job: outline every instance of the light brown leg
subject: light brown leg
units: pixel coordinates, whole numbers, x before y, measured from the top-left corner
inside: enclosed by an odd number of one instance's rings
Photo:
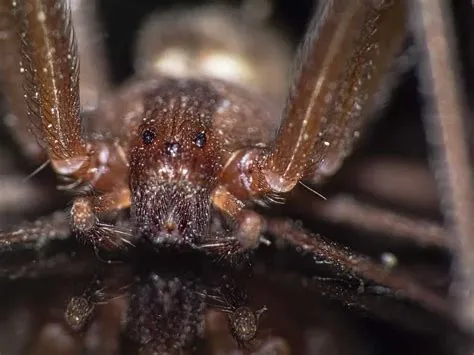
[[[79,94],[79,60],[76,41],[70,8],[65,1],[55,0],[26,0],[4,5],[5,16],[13,14],[13,18],[18,24],[18,32],[22,35],[16,38],[19,44],[20,66],[19,71],[22,75],[27,117],[36,136],[45,146],[51,165],[59,175],[76,180],[79,183],[88,183],[100,195],[88,197],[81,197],[75,200],[71,213],[71,225],[74,232],[96,245],[107,246],[115,245],[119,241],[128,240],[129,232],[98,222],[98,216],[106,212],[125,208],[130,205],[130,194],[127,183],[128,171],[128,161],[120,142],[101,140],[86,140],[82,135]],[[80,8],[76,8],[76,20],[79,21]],[[90,84],[98,89],[100,83]],[[84,35],[81,31],[80,36],[83,40]]]
[[[23,75],[20,71],[21,53],[21,43],[17,34],[21,28],[11,1],[3,1],[0,5],[0,28],[3,34],[0,39],[0,49],[4,54],[0,60],[0,70],[2,82],[2,87],[8,107],[8,112],[4,118],[5,125],[9,128],[19,145],[25,152],[26,156],[37,162],[42,162],[47,159],[47,154],[42,148],[37,139],[30,131],[31,127],[28,121],[27,107],[24,97],[23,87],[21,84]],[[88,111],[96,108],[100,97],[108,91],[108,77],[105,64],[101,59],[105,57],[101,39],[94,16],[96,15],[95,1],[75,0],[71,3],[72,20],[75,27],[81,65],[79,85],[82,109]]]
[[[330,175],[334,173],[351,150],[360,128],[372,105],[370,98],[378,89],[382,78],[401,46],[405,35],[405,10],[403,1],[351,1],[338,0],[320,3],[301,48],[294,76],[294,82],[282,114],[283,120],[274,142],[268,149],[248,149],[235,154],[223,173],[223,184],[227,193],[212,201],[230,215],[235,216],[236,205],[243,204],[239,200],[277,199],[276,194],[291,191],[300,180],[311,175],[314,181],[316,175]],[[239,216],[243,216],[243,207],[239,207]]]
[[[120,146],[112,142],[86,141],[81,133],[81,125],[79,91],[79,66],[76,39],[72,24],[71,11],[64,1],[57,0],[25,1],[15,2],[12,11],[19,24],[19,33],[23,34],[16,40],[21,41],[20,57],[21,61],[20,71],[23,75],[23,85],[27,106],[27,115],[36,136],[45,146],[52,165],[57,173],[92,183],[98,190],[107,191],[119,181],[125,182],[127,169]]]
[[[321,2],[299,54],[299,63],[296,69],[295,78],[283,115],[283,121],[275,141],[261,167],[264,178],[271,191],[284,192],[291,190],[299,180],[309,175],[332,176],[352,149],[353,143],[359,135],[362,124],[373,104],[371,98],[377,91],[384,75],[400,49],[405,36],[405,14],[404,1],[350,1],[338,0],[333,2]]]
[[[0,4],[0,30],[2,34],[0,38],[0,51],[2,55],[0,59],[0,73],[2,90],[5,100],[7,108],[7,112],[3,118],[3,123],[10,131],[18,145],[24,152],[27,157],[40,162],[48,158],[34,136],[29,131],[29,125],[27,119],[27,107],[23,95],[23,88],[19,84],[22,80],[22,75],[20,72],[20,43],[17,33],[19,29],[12,10],[11,1],[2,1]]]

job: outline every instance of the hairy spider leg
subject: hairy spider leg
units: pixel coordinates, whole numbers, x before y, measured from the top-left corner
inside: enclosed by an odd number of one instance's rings
[[[51,165],[58,175],[75,179],[81,183],[87,184],[102,194],[99,198],[87,198],[88,204],[83,197],[74,203],[71,219],[73,228],[79,232],[91,227],[85,222],[96,221],[96,214],[126,207],[130,204],[127,178],[128,174],[128,163],[125,153],[118,142],[100,137],[96,139],[84,139],[80,111],[79,88],[79,59],[75,34],[70,9],[66,2],[57,0],[32,1],[12,2],[10,9],[19,24],[19,32],[21,45],[20,54],[21,61],[20,70],[23,76],[23,86],[27,109],[27,115],[36,136],[45,146]],[[95,224],[96,235],[106,235],[111,226]],[[81,208],[90,205],[94,208]]]
[[[107,191],[115,188],[117,182],[126,178],[126,165],[119,146],[111,142],[87,140],[82,137],[79,92],[79,60],[76,40],[69,7],[64,2],[55,0],[13,2],[12,9],[20,23],[21,49],[21,66],[20,70],[23,74],[24,93],[28,108],[28,117],[38,138],[45,144],[52,166],[58,174],[72,177],[88,182],[101,191]]]
[[[245,208],[243,201],[267,197],[270,201],[273,195],[290,191],[301,179],[308,178],[318,181],[319,177],[333,174],[341,164],[344,157],[348,155],[371,106],[371,97],[379,88],[383,75],[401,47],[405,34],[405,10],[403,1],[385,1],[379,2],[338,0],[321,3],[317,9],[299,53],[295,69],[295,80],[291,88],[282,115],[282,123],[273,144],[267,149],[244,149],[233,156],[222,175],[223,183],[213,196],[214,204],[243,222],[243,233],[252,228],[251,237],[256,240],[264,228],[264,222]]]

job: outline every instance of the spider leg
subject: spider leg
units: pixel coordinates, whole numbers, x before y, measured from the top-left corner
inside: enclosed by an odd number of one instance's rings
[[[130,204],[129,191],[127,182],[128,170],[128,162],[123,148],[119,142],[107,140],[101,136],[96,139],[86,139],[82,134],[83,127],[80,114],[79,87],[79,60],[77,50],[76,36],[72,24],[72,17],[70,9],[66,2],[57,0],[11,2],[10,12],[19,24],[19,31],[21,42],[20,54],[21,64],[20,71],[23,76],[23,87],[27,105],[27,115],[35,134],[45,145],[53,169],[60,175],[81,181],[103,194],[97,197],[79,198],[75,200],[71,215],[72,230],[83,237],[85,233],[94,246],[116,246],[129,238],[127,232],[99,222],[97,217],[105,212],[127,208]],[[74,3],[75,17],[78,22],[84,21],[85,4]],[[86,84],[98,87],[99,83],[86,82]],[[85,35],[81,32],[79,38],[83,40]],[[87,30],[81,27],[80,31]]]
[[[16,230],[0,232],[0,254],[4,254],[9,251],[30,250],[39,250],[50,242],[67,239],[71,236],[71,230],[66,215],[63,213],[56,213],[50,217],[41,219],[31,223],[26,223],[15,229]]]
[[[285,244],[296,253],[299,260],[308,257],[303,277],[302,270],[295,267],[293,263],[284,259],[270,261],[262,270],[268,278],[285,289],[290,289],[302,286],[315,297],[323,296],[342,305],[346,308],[366,316],[398,324],[404,328],[444,336],[452,336],[464,344],[471,337],[461,329],[448,299],[420,285],[407,275],[399,273],[395,270],[386,268],[341,246],[328,242],[321,237],[305,231],[290,221],[278,219],[267,220],[269,233],[287,243],[278,245],[281,249]],[[331,269],[336,276],[331,282],[316,276],[322,267]],[[318,265],[320,259],[325,265]],[[314,262],[314,270],[310,265]]]
[[[27,1],[19,4],[14,2],[11,10],[15,15],[19,25],[19,32],[21,37],[20,60],[20,70],[24,78],[24,93],[28,107],[28,117],[38,130],[40,139],[44,138],[48,152],[53,164],[57,168],[62,162],[71,166],[75,163],[82,165],[88,156],[85,144],[80,135],[79,94],[78,80],[79,66],[76,51],[76,44],[69,14],[64,3],[51,1],[41,2]],[[56,27],[59,31],[55,32]]]
[[[404,329],[418,333],[435,334],[444,338],[449,335],[461,336],[465,341],[468,336],[463,335],[454,319],[452,314],[445,313],[441,314],[433,313],[418,305],[402,301],[389,292],[385,293],[383,289],[378,290],[366,288],[363,292],[359,292],[346,283],[340,281],[326,282],[313,277],[304,277],[298,272],[284,271],[272,264],[272,270],[265,269],[269,280],[288,289],[302,287],[316,300],[321,297],[343,306],[344,309],[367,318],[373,318],[397,325]]]
[[[338,275],[349,277],[355,277],[360,280],[362,286],[365,280],[369,282],[376,283],[386,296],[394,298],[401,302],[407,302],[419,305],[429,312],[439,315],[445,319],[452,320],[453,316],[450,305],[444,298],[421,285],[407,276],[398,273],[394,270],[390,270],[367,257],[361,256],[347,248],[339,246],[335,243],[327,240],[318,235],[314,235],[296,226],[292,222],[279,219],[268,219],[267,224],[268,233],[292,245],[304,254],[312,255],[314,260],[321,260]],[[370,293],[364,287],[359,287],[358,293]]]
[[[53,217],[45,219],[41,219],[33,223],[26,224],[16,230],[7,232],[0,232],[0,254],[4,254],[10,251],[23,250],[39,250],[50,242],[69,238],[73,232],[81,239],[82,238],[96,246],[108,249],[122,247],[126,245],[133,246],[133,239],[128,229],[99,222],[97,217],[114,209],[120,209],[129,205],[129,189],[123,189],[112,193],[97,196],[79,197],[75,199],[71,211],[70,219],[64,218],[64,214],[53,215]]]
[[[401,159],[384,156],[361,160],[347,164],[342,168],[342,172],[338,176],[340,179],[336,182],[337,186],[343,186],[349,189],[350,192],[371,197],[381,201],[386,204],[396,206],[400,209],[432,214],[437,211],[438,205],[438,198],[435,184],[435,180],[427,164],[405,161]]]
[[[362,230],[374,235],[386,237],[397,243],[402,245],[413,244],[427,248],[437,248],[450,252],[453,248],[448,231],[438,223],[429,220],[403,215],[391,210],[361,201],[351,196],[345,195],[338,195],[331,197],[326,201],[310,200],[301,194],[301,198],[298,197],[299,203],[294,207],[298,215],[311,218],[318,218],[331,223],[347,226],[358,230]]]
[[[227,164],[223,174],[224,186],[216,190],[213,196],[213,204],[238,220],[243,225],[238,234],[244,234],[251,230],[250,240],[257,240],[263,228],[263,221],[246,209],[243,200],[256,200],[292,190],[301,179],[308,175],[331,175],[337,170],[352,148],[353,142],[358,135],[363,120],[367,115],[372,103],[369,98],[380,86],[383,75],[401,47],[405,36],[405,10],[403,0],[378,2],[338,0],[320,3],[299,53],[293,83],[282,115],[283,119],[275,140],[269,149],[252,148],[243,150],[234,155]],[[253,227],[244,227],[243,222]]]
[[[11,2],[4,1],[0,5],[0,24],[3,35],[0,40],[0,46],[2,53],[9,53],[0,59],[0,69],[3,91],[8,107],[8,111],[4,118],[4,123],[8,127],[21,148],[25,151],[26,156],[40,163],[48,158],[38,141],[30,131],[30,127],[27,116],[27,106],[24,99],[23,86],[17,84],[22,82],[22,75],[20,71],[21,55],[21,43],[18,39],[17,34],[20,30],[18,22],[15,18],[14,11]],[[93,19],[95,15],[95,1],[74,0],[71,5],[72,19],[75,27],[81,64],[80,79],[80,91],[81,103],[84,110],[88,111],[96,108],[99,100],[99,94],[108,92],[108,78],[104,62],[100,59],[105,57],[103,51],[101,38],[98,33],[97,23]]]
[[[110,81],[105,60],[104,36],[97,20],[97,1],[93,0],[72,0],[71,4],[72,22],[74,27],[78,45],[78,50],[80,61],[80,94],[82,111],[90,111],[96,109],[102,96],[109,92]]]
[[[58,212],[50,216],[31,222],[21,224],[11,231],[0,231],[0,278],[6,279],[27,278],[32,278],[54,274],[60,271],[72,275],[83,274],[89,263],[97,261],[88,253],[78,252],[80,247],[72,237],[67,213]],[[70,250],[76,250],[75,254],[71,255]]]
[[[53,168],[58,174],[88,181],[101,191],[107,191],[117,185],[117,181],[122,181],[125,186],[127,163],[120,145],[103,140],[86,140],[82,135],[79,94],[79,60],[75,33],[73,28],[70,9],[66,2],[55,0],[45,0],[43,1],[31,1],[13,2],[10,9],[19,25],[20,43],[21,41],[20,55],[24,94],[27,105],[27,115],[33,131],[38,139],[44,144]]]
[[[422,62],[418,69],[424,100],[424,120],[427,136],[433,152],[432,165],[434,169],[441,198],[441,205],[448,226],[456,243],[456,282],[453,292],[458,300],[458,314],[460,319],[468,329],[473,330],[474,321],[474,241],[472,234],[474,227],[474,200],[472,178],[472,165],[470,161],[465,122],[466,107],[461,92],[457,58],[453,49],[455,43],[451,9],[443,1],[413,1],[413,12],[416,16],[416,20],[412,21],[418,41],[424,46]]]
[[[285,192],[290,190],[303,178],[311,174],[314,181],[317,176],[331,176],[340,166],[344,158],[350,153],[354,141],[359,135],[362,124],[374,103],[370,99],[380,86],[385,73],[401,48],[405,35],[405,11],[404,0],[375,2],[365,1],[348,2],[344,1],[321,2],[300,51],[295,80],[291,89],[286,106],[283,111],[283,120],[275,140],[267,156],[259,163],[260,167],[254,172],[255,189],[268,189],[275,192]]]
[[[24,152],[27,157],[39,161],[46,160],[46,155],[35,138],[29,131],[29,126],[27,120],[27,108],[24,97],[22,86],[18,84],[22,81],[22,75],[20,72],[20,43],[17,37],[18,25],[13,14],[11,6],[11,2],[3,1],[0,4],[0,29],[3,34],[0,39],[0,50],[2,54],[0,61],[0,71],[2,91],[7,105],[5,116],[3,118],[3,122],[9,129],[15,140]]]

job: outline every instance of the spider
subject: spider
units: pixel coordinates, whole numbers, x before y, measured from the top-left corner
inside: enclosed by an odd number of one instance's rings
[[[254,293],[246,305],[226,305],[224,313],[231,310],[230,321],[237,319],[240,311],[255,312],[266,307],[269,321],[286,337],[269,336],[251,350],[262,353],[314,353],[318,345],[307,346],[302,338],[316,317],[313,303],[303,293],[322,294],[353,308],[417,331],[465,336],[466,328],[458,321],[445,297],[415,278],[398,271],[394,254],[385,252],[382,264],[313,233],[269,209],[269,205],[283,203],[285,198],[297,195],[299,203],[330,222],[349,210],[350,222],[357,224],[357,212],[374,217],[373,229],[383,216],[395,235],[407,235],[418,243],[450,250],[445,229],[367,206],[336,198],[317,202],[307,200],[316,197],[309,186],[324,182],[338,171],[384,96],[378,89],[386,84],[407,35],[409,5],[403,1],[320,1],[296,58],[289,93],[282,100],[281,74],[286,64],[276,64],[275,76],[268,68],[286,55],[266,48],[226,48],[216,41],[207,56],[197,26],[200,13],[192,13],[178,22],[176,13],[144,30],[136,77],[103,96],[104,82],[92,59],[93,52],[75,42],[88,36],[78,30],[94,30],[79,16],[85,4],[51,0],[1,1],[1,18],[5,34],[2,44],[6,54],[2,66],[5,95],[12,113],[7,123],[27,155],[38,161],[45,158],[61,182],[60,188],[74,195],[68,218],[62,213],[0,233],[3,278],[45,278],[58,271],[87,285],[87,278],[98,279],[100,289],[112,289],[113,298],[85,286],[87,296],[70,296],[72,285],[39,295],[38,302],[47,302],[47,298],[70,299],[66,317],[83,329],[83,346],[90,351],[154,354],[208,351],[247,351],[237,345],[255,335],[240,334],[234,323],[223,336],[217,319],[207,312],[208,302],[224,287],[246,292],[272,290],[280,295],[269,304]],[[8,348],[20,353],[37,347],[41,352],[72,351],[75,336],[58,324],[22,329],[27,347]],[[343,351],[334,344],[334,334],[352,335],[341,318],[331,331],[331,352]],[[303,303],[280,308],[284,295],[296,295]],[[301,322],[293,320],[296,335],[284,331],[293,312]],[[50,348],[51,333],[61,335],[62,343],[55,350]],[[94,303],[106,303],[107,316],[96,315]],[[355,341],[348,344],[354,354],[368,350]],[[126,339],[107,350],[105,339],[121,339],[121,333]],[[454,218],[456,233],[465,235],[466,225]],[[163,41],[151,46],[156,31],[164,32]],[[276,38],[261,36],[271,44],[278,44]],[[465,216],[454,202],[456,216]],[[242,54],[258,58],[247,62]],[[321,332],[307,337],[316,341]],[[97,346],[96,333],[103,337]]]

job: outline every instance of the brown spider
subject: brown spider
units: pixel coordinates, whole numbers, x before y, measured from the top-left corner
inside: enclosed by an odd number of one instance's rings
[[[459,325],[445,296],[398,270],[392,254],[384,253],[383,265],[311,233],[292,222],[267,213],[269,204],[283,202],[284,193],[300,194],[297,183],[318,184],[335,174],[383,98],[378,89],[388,83],[389,74],[407,36],[409,4],[403,1],[320,1],[296,59],[293,81],[284,105],[280,105],[282,74],[286,61],[268,70],[274,55],[280,60],[286,55],[253,46],[234,49],[216,41],[209,55],[204,55],[208,37],[188,23],[199,20],[197,12],[179,21],[171,15],[144,31],[136,77],[103,97],[103,74],[92,61],[92,50],[77,49],[75,28],[92,30],[82,17],[83,3],[73,3],[73,19],[67,2],[56,0],[0,1],[0,19],[4,28],[2,70],[5,93],[12,115],[8,122],[27,155],[38,161],[45,158],[64,184],[60,187],[74,194],[68,222],[62,214],[0,234],[3,257],[1,275],[7,279],[45,276],[64,267],[68,277],[99,278],[99,289],[112,289],[113,298],[95,290],[70,300],[66,315],[69,326],[83,331],[87,350],[104,352],[177,353],[188,351],[236,351],[232,340],[221,344],[218,323],[205,317],[207,300],[223,286],[246,292],[260,282],[281,294],[301,287],[289,276],[295,269],[312,295],[319,293],[386,320],[427,333],[460,335],[470,320]],[[313,214],[332,222],[347,213],[349,222],[364,227],[365,221],[358,222],[357,213],[366,213],[374,230],[383,219],[395,234],[432,247],[450,249],[443,228],[335,197],[326,202],[308,202]],[[297,353],[313,353],[302,345],[302,336],[284,332],[285,340],[272,336],[257,344],[257,353],[287,353],[290,346]],[[452,194],[455,232],[461,239],[468,231],[469,194],[462,196],[454,186]],[[124,350],[107,350],[90,344],[96,327],[104,338],[111,339],[125,333]],[[105,302],[111,314],[126,314],[123,328],[117,318],[96,316],[93,303]],[[266,304],[258,301],[252,305],[226,306],[235,321],[243,309],[250,314]],[[461,290],[469,290],[469,254],[461,255]],[[51,336],[42,328],[35,346],[17,352],[30,351],[37,345],[41,352],[53,353],[47,345]],[[241,331],[234,324],[228,331],[238,342],[251,340],[257,331]],[[284,328],[285,315],[272,316],[274,328]],[[465,177],[454,174],[451,180],[466,191]],[[162,42],[151,45],[154,31],[165,31]],[[70,236],[76,236],[95,251],[92,256]],[[298,305],[277,311],[298,314]],[[33,140],[27,126],[45,149],[41,150]],[[420,32],[430,40],[427,24]],[[261,36],[271,44],[279,42],[274,38]],[[65,343],[72,336],[63,332]],[[248,54],[254,61],[238,56]],[[79,56],[83,64],[79,73]],[[306,298],[295,290],[300,299]]]

